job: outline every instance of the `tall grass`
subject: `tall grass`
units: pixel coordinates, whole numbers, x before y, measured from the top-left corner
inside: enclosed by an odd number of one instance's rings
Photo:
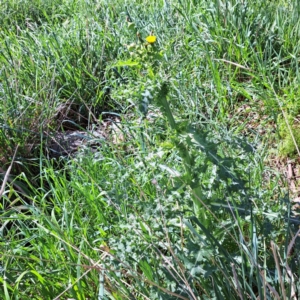
[[[3,184],[1,189],[0,224],[0,294],[3,299],[295,299],[299,296],[299,232],[297,219],[292,215],[289,192],[282,174],[270,164],[270,153],[278,159],[295,156],[297,145],[298,86],[299,8],[297,1],[162,1],[51,1],[23,1],[1,1],[0,8],[0,112],[0,142]],[[79,129],[88,131],[94,147],[81,147],[75,155],[51,160],[45,155],[49,138]],[[97,127],[104,133],[105,140],[92,135],[91,130]],[[144,40],[149,35],[156,35],[157,41],[152,45]]]

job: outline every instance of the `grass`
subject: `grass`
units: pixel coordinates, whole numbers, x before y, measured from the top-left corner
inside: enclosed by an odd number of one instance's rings
[[[297,299],[299,295],[299,222],[291,209],[293,196],[281,171],[275,168],[272,160],[298,159],[298,134],[299,4],[296,0],[268,1],[138,1],[39,1],[1,1],[0,8],[0,131],[1,167],[2,179],[0,213],[0,263],[1,299]],[[81,136],[77,152],[69,156],[51,157],[49,142],[71,132]],[[157,36],[154,43],[145,42],[149,35]]]

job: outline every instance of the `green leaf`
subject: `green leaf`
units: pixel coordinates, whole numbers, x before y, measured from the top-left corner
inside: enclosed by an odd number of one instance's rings
[[[122,60],[118,61],[115,65],[114,63],[113,67],[120,67],[129,66],[127,67],[139,66],[139,63],[136,61],[131,60],[121,61]]]
[[[155,281],[154,278],[151,266],[150,266],[146,260],[141,260],[140,262],[139,260],[139,265],[143,272],[146,277],[151,281]]]

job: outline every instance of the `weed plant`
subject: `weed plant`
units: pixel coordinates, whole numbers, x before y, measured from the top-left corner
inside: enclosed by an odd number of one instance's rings
[[[299,5],[297,0],[263,1],[220,0],[206,1],[144,1],[66,0],[43,1],[16,0],[0,2],[0,144],[3,180],[0,195],[0,265],[1,299],[294,299],[300,298],[299,273],[299,221],[292,215],[290,195],[283,176],[269,164],[269,155],[287,158],[297,155],[299,106],[297,102],[299,79]],[[94,138],[97,149],[81,148],[74,156],[51,161],[45,154],[46,141],[58,132],[79,129],[89,131],[93,126],[106,127],[106,141]]]

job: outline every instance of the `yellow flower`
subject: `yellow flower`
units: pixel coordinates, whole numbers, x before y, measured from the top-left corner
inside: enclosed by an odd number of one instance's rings
[[[153,36],[151,35],[147,37],[146,40],[148,43],[152,44],[156,42],[156,36]]]

